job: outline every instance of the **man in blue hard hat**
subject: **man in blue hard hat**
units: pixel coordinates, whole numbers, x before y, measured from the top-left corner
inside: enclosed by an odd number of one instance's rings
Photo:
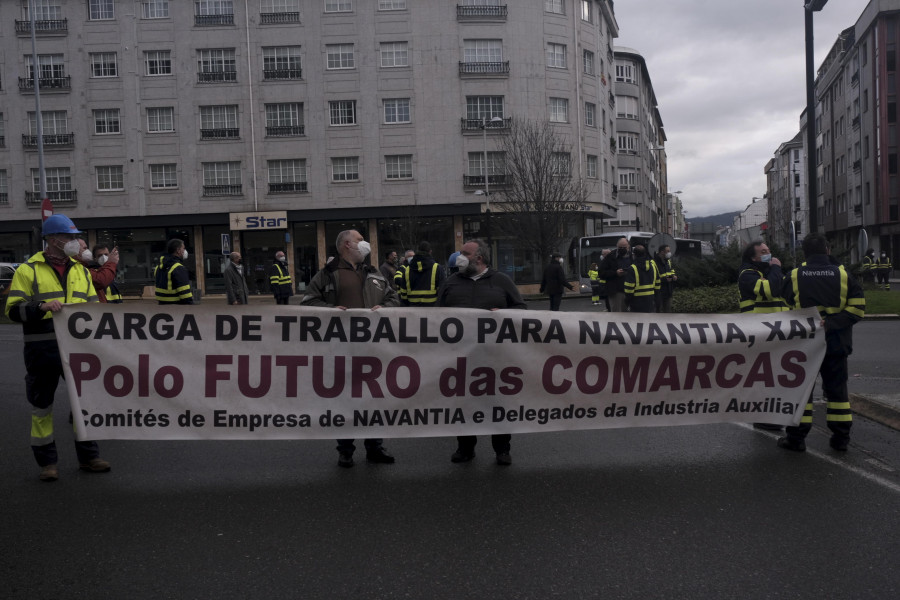
[[[74,258],[81,252],[81,243],[77,235],[82,233],[68,217],[56,213],[43,222],[42,235],[46,245],[45,250],[37,253],[15,271],[4,312],[12,320],[22,323],[24,335],[24,354],[26,369],[26,395],[32,407],[31,432],[31,445],[36,460],[41,469],[39,480],[49,482],[58,480],[58,458],[54,435],[52,408],[55,394],[63,369],[51,314],[60,311],[63,305],[98,301],[89,270]],[[99,457],[98,443],[91,441],[76,441],[76,452],[81,470],[96,473],[110,471],[110,463]]]

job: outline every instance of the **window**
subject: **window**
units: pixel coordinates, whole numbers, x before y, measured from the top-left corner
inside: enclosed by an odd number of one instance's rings
[[[91,69],[91,78],[102,78],[117,77],[117,57],[115,52],[106,52],[102,53],[90,53]]]
[[[34,5],[35,21],[48,20],[59,20],[63,18],[59,0],[35,0]],[[30,21],[29,10],[29,4],[28,0],[23,0],[22,7],[23,20]]]
[[[114,19],[114,0],[89,0],[89,20],[109,20]]]
[[[158,107],[147,109],[148,133],[174,132],[174,107]]]
[[[231,162],[220,162],[202,163],[203,173],[203,196],[232,196],[241,194],[241,164],[238,160]]]
[[[617,135],[617,145],[618,153],[629,154],[634,154],[637,152],[638,144],[638,134],[626,133]]]
[[[278,103],[276,104],[266,104],[266,135],[272,137],[280,137],[301,136],[305,134],[303,118],[303,103]]]
[[[307,172],[305,160],[299,159],[288,159],[286,160],[272,160],[268,161],[268,173],[269,193],[307,192]]]
[[[592,5],[594,0],[581,0],[581,20],[591,23],[593,22],[592,11]]]
[[[124,178],[122,166],[98,166],[96,169],[97,191],[120,191],[124,190]]]
[[[408,123],[411,121],[410,116],[410,102],[408,98],[396,98],[394,99],[385,99],[383,104],[384,106],[384,123]]]
[[[636,189],[637,181],[637,174],[635,171],[627,170],[619,170],[619,190],[632,190]]]
[[[94,129],[94,133],[98,135],[121,134],[120,123],[120,109],[101,109],[93,111]]]
[[[468,155],[468,168],[469,184],[478,185],[483,185],[485,181],[485,176],[488,176],[490,184],[501,184],[505,183],[505,153],[501,152],[487,152],[487,162],[485,165],[485,156],[483,152],[470,152]]]
[[[412,155],[389,155],[385,156],[386,176],[387,180],[408,179],[412,179]]]
[[[502,49],[502,41],[493,39],[470,39],[464,41],[464,62],[502,62],[503,58]]]
[[[198,60],[199,82],[203,83],[212,82],[236,81],[236,70],[235,53],[234,49],[203,49],[198,51]]]
[[[336,157],[332,159],[332,182],[351,181],[357,181],[359,178],[359,161],[358,157]]]
[[[171,51],[167,50],[160,50],[156,51],[148,51],[144,53],[145,57],[146,75],[150,76],[171,75],[172,73]]]
[[[348,12],[352,11],[352,0],[325,0],[325,13],[338,12]]]
[[[149,0],[142,2],[142,18],[147,19],[169,18],[169,0]]]
[[[403,10],[407,8],[407,4],[406,0],[379,0],[378,5],[378,11],[399,10]]]
[[[586,155],[586,171],[587,177],[592,178],[598,178],[598,157],[595,155]]]
[[[550,122],[567,123],[568,121],[568,100],[564,98],[550,98]]]
[[[562,44],[548,43],[546,51],[547,57],[547,66],[553,68],[566,68],[566,46]]]
[[[150,164],[150,185],[151,189],[170,189],[178,187],[177,181],[176,164]]]
[[[596,105],[593,103],[585,102],[585,125],[591,127],[596,127]]]
[[[388,43],[381,43],[380,47],[381,67],[385,68],[396,67],[406,67],[409,65],[408,54],[408,42],[390,42]]]
[[[38,56],[39,73],[40,87],[69,87],[65,73],[65,66],[63,54],[46,54]],[[33,62],[33,56],[29,54],[25,56],[25,61],[29,79],[33,79],[34,75]]]
[[[261,7],[261,13],[284,13],[299,12],[300,8],[300,0],[262,0]]]
[[[341,69],[355,69],[354,44],[330,44],[326,46],[327,64],[326,68],[330,70]]]
[[[302,76],[300,46],[283,46],[281,47],[271,47],[263,48],[264,74],[264,79],[271,80],[300,79]]]
[[[342,101],[329,101],[330,124],[333,126],[338,126],[353,125],[357,123],[356,114],[356,100],[344,100]]]
[[[217,105],[213,106],[200,106],[200,118],[201,122],[200,135],[200,139],[236,139],[239,137],[238,116],[238,105]]]
[[[555,152],[551,154],[551,172],[556,176],[568,176],[570,172],[570,154],[563,152]]]
[[[69,133],[67,111],[41,111],[41,119],[42,131],[45,138]],[[37,124],[34,111],[28,113],[29,123],[29,135],[37,135]]]
[[[616,81],[621,82],[636,83],[634,76],[634,64],[629,61],[617,61],[616,66]]]
[[[504,118],[504,96],[468,96],[466,99],[466,120],[475,121],[489,120],[495,117]]]
[[[558,14],[564,14],[564,0],[545,0],[545,11]]]
[[[3,114],[4,113],[0,112],[0,148],[5,147],[5,132],[4,125]]]
[[[0,170],[0,204],[8,204],[9,200],[8,193],[8,181],[7,174],[6,170]]]
[[[638,103],[637,98],[625,96],[616,96],[616,105],[617,117],[626,118],[638,118]]]
[[[195,0],[195,25],[202,26],[229,25],[234,23],[233,17],[234,13],[233,4],[233,0]]]
[[[46,168],[45,172],[47,191],[52,199],[71,199],[72,184],[70,168],[66,167],[60,168]],[[36,193],[40,192],[40,178],[39,169],[31,169],[33,187],[32,191]]]
[[[594,57],[594,53],[588,50],[583,50],[583,69],[585,74],[591,75],[595,75]]]

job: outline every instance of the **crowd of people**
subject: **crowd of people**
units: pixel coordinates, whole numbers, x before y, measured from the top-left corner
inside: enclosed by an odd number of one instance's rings
[[[73,221],[62,214],[45,219],[41,233],[46,247],[16,269],[5,310],[8,318],[23,324],[27,398],[32,407],[31,443],[42,481],[54,481],[59,477],[52,411],[55,392],[63,371],[51,316],[65,304],[85,302],[123,302],[115,282],[119,250],[100,243],[89,250]],[[386,252],[379,268],[369,265],[370,245],[357,230],[344,230],[336,236],[336,253],[310,281],[299,304],[307,306],[377,310],[397,306],[525,310],[526,305],[514,281],[491,266],[491,247],[479,238],[466,241],[445,266],[437,263],[426,240],[400,258],[394,250]],[[852,420],[847,387],[847,357],[852,351],[852,326],[865,316],[865,298],[861,286],[845,268],[832,258],[828,240],[815,232],[802,241],[806,262],[787,274],[762,240],[746,246],[739,276],[740,312],[767,313],[818,306],[827,346],[821,370],[832,448],[847,451]],[[624,237],[587,271],[592,283],[592,304],[612,312],[669,313],[676,275],[669,246],[662,246],[652,257],[640,243],[632,248]],[[193,296],[185,260],[189,257],[183,241],[173,238],[154,269],[156,299],[160,305],[193,304]],[[573,289],[565,274],[563,256],[554,253],[544,271],[540,291],[550,296],[550,311],[559,310],[564,289]],[[232,252],[224,272],[228,305],[247,304],[249,295],[240,252]],[[287,304],[294,291],[284,252],[277,251],[269,280],[276,304]],[[803,451],[812,422],[812,405],[809,401],[798,426],[788,428],[777,444],[786,450]],[[100,457],[97,442],[78,441],[75,446],[80,468],[91,473],[110,472],[110,463]],[[491,439],[496,465],[512,465],[510,434],[494,434]],[[396,461],[379,439],[364,439],[367,461],[386,465]],[[459,436],[451,462],[466,463],[475,458],[476,436]],[[338,465],[347,468],[354,466],[355,439],[338,439]],[[876,259],[870,250],[864,273],[879,272],[887,257]],[[782,429],[777,425],[757,423],[761,429]]]

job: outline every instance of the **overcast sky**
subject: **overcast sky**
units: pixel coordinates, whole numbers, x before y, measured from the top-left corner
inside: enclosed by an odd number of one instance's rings
[[[803,0],[793,0],[616,0],[614,7],[620,33],[614,44],[637,50],[646,61],[667,137],[669,191],[682,190],[681,198],[689,218],[745,209],[754,196],[762,197],[767,188],[763,168],[780,144],[793,138],[799,130],[799,117],[805,106],[805,53]],[[855,24],[870,0],[830,0],[821,12],[814,13],[816,70],[842,30]]]

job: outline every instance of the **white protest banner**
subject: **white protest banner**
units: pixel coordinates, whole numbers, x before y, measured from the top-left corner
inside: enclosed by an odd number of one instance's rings
[[[298,306],[141,306],[126,304],[81,304],[67,306],[53,317],[65,370],[79,439],[297,439],[440,436],[735,422],[798,423],[826,349],[816,309],[767,314],[715,315],[610,313],[414,308],[346,311]]]

